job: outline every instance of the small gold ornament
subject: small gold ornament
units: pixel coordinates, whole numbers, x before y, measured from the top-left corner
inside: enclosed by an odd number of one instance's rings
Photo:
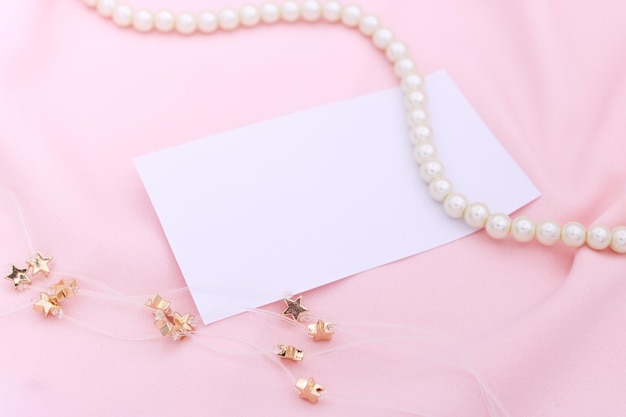
[[[162,336],[166,336],[171,335],[173,330],[174,326],[173,324],[163,312],[160,310],[155,313],[155,321],[154,325],[160,332]]]
[[[180,330],[183,332],[189,332],[193,330],[192,322],[194,324],[195,318],[190,314],[181,315],[175,311],[174,316],[174,324],[175,328]]]
[[[55,284],[50,287],[50,292],[55,296],[58,301],[61,301],[67,298],[71,298],[75,296],[78,291],[78,287],[76,281],[77,280],[73,280],[68,282],[62,280]]]
[[[61,302],[68,298],[71,298],[75,296],[79,290],[75,279],[68,282],[62,280],[48,288],[47,292],[40,292],[39,299],[33,302],[33,307],[34,311],[42,313],[46,318],[50,314],[55,316],[62,317],[63,311],[61,307]]]
[[[50,269],[48,264],[52,261],[53,257],[46,257],[42,256],[38,250],[34,258],[26,260],[27,264],[32,267],[32,276],[36,276],[37,274],[42,273],[46,277],[50,274]]]
[[[301,315],[309,309],[301,305],[302,296],[299,296],[295,301],[289,298],[286,298],[283,300],[288,307],[281,313],[284,315],[291,315],[294,320],[299,321]]]
[[[8,275],[4,278],[13,281],[14,288],[19,290],[23,289],[23,285],[30,285],[31,281],[27,274],[28,268],[22,269],[18,268],[14,265],[11,265],[13,271]]]
[[[309,324],[307,327],[307,331],[310,336],[312,336],[315,342],[320,341],[326,341],[331,340],[335,332],[335,327],[334,323],[330,322],[325,322],[320,319],[314,324]]]
[[[315,404],[320,399],[321,393],[324,389],[324,387],[316,383],[312,377],[308,379],[302,378],[298,379],[295,385],[300,394],[300,398],[305,399]]]
[[[42,292],[39,299],[33,305],[34,311],[43,313],[45,318],[50,314],[57,316],[63,313],[59,302],[55,296]]]
[[[275,354],[282,359],[288,359],[294,361],[302,361],[304,358],[304,352],[298,348],[288,345],[278,344],[275,350]]]
[[[145,306],[152,311],[155,319],[154,325],[160,332],[162,336],[170,336],[174,340],[179,340],[190,334],[193,331],[196,324],[196,320],[194,316],[190,314],[181,315],[176,312],[172,312],[169,301],[164,299],[160,295],[156,294],[146,301]]]
[[[145,304],[145,306],[152,311],[161,310],[167,314],[171,314],[170,302],[164,299],[159,295],[155,293]]]

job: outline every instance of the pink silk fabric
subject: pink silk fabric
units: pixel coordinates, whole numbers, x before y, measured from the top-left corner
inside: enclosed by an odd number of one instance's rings
[[[17,195],[34,249],[54,257],[51,281],[75,275],[86,293],[64,303],[66,319],[44,318],[27,305],[48,282],[37,279],[36,288],[16,293],[5,279],[0,290],[1,329],[0,396],[2,415],[11,416],[343,416],[350,412],[363,416],[624,416],[626,407],[626,256],[604,251],[492,240],[482,232],[430,251],[304,293],[303,303],[315,315],[338,323],[333,341],[314,343],[303,329],[262,313],[249,312],[200,329],[200,335],[178,343],[161,338],[142,302],[150,293],[162,293],[179,313],[196,312],[188,292],[171,292],[186,286],[132,161],[134,157],[263,120],[396,86],[397,81],[385,57],[362,35],[339,24],[283,23],[208,35],[144,34],[117,27],[78,0],[24,0],[0,2],[0,183]],[[544,196],[515,213],[539,220],[626,225],[626,166],[624,154],[626,98],[626,6],[619,0],[472,0],[360,0],[360,7],[375,14],[408,45],[423,75],[441,68],[447,70],[494,133],[541,191]],[[7,272],[32,254],[16,207],[7,191],[0,190],[0,259]],[[135,8],[201,11],[242,6],[227,0],[127,0]],[[316,406],[298,398],[292,377],[314,377],[326,389]],[[304,349],[304,362],[278,364],[271,351],[278,342]],[[279,301],[262,310],[280,314],[284,304]]]

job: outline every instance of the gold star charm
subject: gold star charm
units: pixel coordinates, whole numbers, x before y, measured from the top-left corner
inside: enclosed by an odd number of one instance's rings
[[[176,312],[174,314],[174,321],[175,329],[180,330],[184,333],[186,333],[194,330],[195,317],[188,313],[183,316]]]
[[[295,301],[290,299],[291,298],[286,298],[283,300],[288,307],[281,313],[284,315],[291,315],[294,320],[298,321],[301,314],[309,309],[301,305],[302,296],[299,296]]]
[[[13,284],[16,289],[22,289],[23,285],[31,284],[31,279],[27,275],[28,269],[20,269],[13,265],[12,266],[12,271],[10,275],[5,276],[5,279],[12,280]]]
[[[325,389],[321,385],[317,384],[313,378],[309,378],[308,380],[304,378],[299,378],[296,383],[296,387],[300,394],[300,398],[305,399],[315,404],[321,396],[321,392]]]
[[[46,293],[40,293],[40,299],[33,304],[33,308],[36,312],[40,312],[44,314],[46,318],[49,314],[58,315],[62,312],[61,308],[56,297],[50,295]]]
[[[293,361],[302,361],[304,358],[304,352],[301,350],[293,346],[278,344],[275,349],[274,353],[281,359],[289,359]]]
[[[156,313],[156,310],[160,310],[167,314],[171,314],[170,302],[164,299],[158,294],[154,294],[145,304],[146,307]]]
[[[155,314],[155,321],[154,325],[160,332],[162,336],[171,335],[174,329],[174,325],[169,319],[163,312],[162,310],[158,310]]]
[[[326,340],[331,340],[335,332],[335,327],[334,323],[330,322],[325,322],[320,319],[314,324],[309,324],[307,328],[308,334],[313,337],[314,342]]]
[[[144,305],[152,311],[155,319],[154,325],[160,332],[162,336],[171,336],[173,340],[179,340],[187,336],[190,332],[194,330],[195,322],[195,317],[190,314],[181,315],[177,312],[172,313],[170,302],[164,299],[159,295],[155,293]]]
[[[75,279],[67,283],[63,279],[56,284],[50,287],[50,291],[55,297],[59,302],[67,298],[74,297],[78,291],[78,287]]]
[[[37,252],[35,257],[26,261],[28,265],[32,266],[33,270],[32,275],[34,276],[41,272],[46,277],[50,274],[50,269],[48,263],[52,261],[53,257],[43,257],[40,252]]]

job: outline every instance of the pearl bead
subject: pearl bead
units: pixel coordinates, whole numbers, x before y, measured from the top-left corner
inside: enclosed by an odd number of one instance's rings
[[[438,160],[434,159],[429,160],[423,161],[420,167],[420,174],[422,178],[426,183],[430,183],[433,179],[444,174],[444,166],[442,162]]]
[[[405,94],[404,98],[405,106],[409,109],[416,107],[423,107],[426,102],[426,95],[422,92],[418,90],[414,90]]]
[[[601,250],[606,248],[610,245],[611,241],[611,231],[608,227],[601,225],[591,225],[587,231],[587,235],[586,242],[589,247],[596,250]]]
[[[487,219],[490,213],[488,207],[484,204],[479,202],[475,202],[468,205],[464,213],[464,219],[467,225],[473,228],[479,229],[484,227]]]
[[[302,3],[301,7],[301,11],[303,19],[310,22],[316,21],[320,19],[322,9],[319,1],[315,0],[307,0]]]
[[[113,13],[114,9],[116,5],[116,1],[114,0],[98,0],[97,5],[97,10],[102,16],[107,17],[111,17]]]
[[[452,182],[448,179],[444,177],[438,177],[431,182],[429,186],[429,193],[432,198],[436,201],[441,202],[453,191],[453,186]]]
[[[412,73],[415,68],[415,63],[409,58],[400,58],[394,65],[394,71],[397,76],[401,78]]]
[[[114,8],[112,16],[114,23],[121,27],[127,27],[131,25],[133,18],[133,11],[131,7],[126,5],[118,5]]]
[[[251,5],[247,5],[240,8],[239,13],[239,17],[242,25],[246,27],[250,27],[254,26],[258,24],[260,20],[260,13],[258,8]]]
[[[293,22],[297,21],[300,17],[300,6],[296,1],[288,0],[281,4],[281,16],[284,21],[289,22]]]
[[[562,226],[561,234],[561,238],[564,243],[568,246],[573,247],[580,247],[585,243],[586,239],[586,231],[585,227],[581,224],[577,222],[569,222]]]
[[[341,19],[342,23],[348,27],[358,27],[362,14],[360,7],[355,5],[349,5],[344,8],[341,13]]]
[[[459,218],[463,217],[466,208],[468,204],[468,202],[465,196],[461,194],[457,193],[450,193],[444,200],[443,205],[445,213],[449,216],[453,218]]]
[[[208,11],[204,11],[199,14],[197,18],[197,23],[199,31],[205,33],[210,33],[215,32],[218,28],[218,19],[216,15],[212,12]]]
[[[380,22],[377,16],[371,15],[366,15],[361,18],[359,24],[359,30],[362,34],[367,36],[371,36],[379,26]]]
[[[387,57],[391,62],[395,62],[400,59],[406,56],[408,52],[408,48],[404,42],[398,41],[394,41],[390,43],[385,52]]]
[[[419,165],[420,177],[428,183],[430,196],[437,201],[443,201],[444,210],[450,216],[456,218],[462,217],[469,226],[476,228],[486,227],[487,234],[498,239],[505,238],[510,231],[516,241],[529,242],[534,236],[541,244],[551,245],[560,239],[565,245],[577,248],[586,243],[591,249],[600,250],[609,247],[615,252],[626,253],[626,226],[618,226],[611,230],[603,225],[593,225],[587,230],[580,222],[568,222],[562,227],[554,221],[544,221],[536,226],[527,217],[519,217],[512,222],[508,215],[500,213],[490,215],[489,209],[484,203],[476,202],[469,204],[465,196],[454,192],[451,181],[443,177],[444,165],[437,158],[437,149],[430,140],[433,131],[427,124],[428,117],[424,107],[427,97],[421,90],[423,83],[422,78],[414,73],[416,65],[408,56],[408,46],[404,43],[395,39],[392,31],[380,26],[380,19],[373,15],[363,15],[361,8],[355,5],[342,6],[340,2],[332,0],[322,3],[318,0],[304,0],[301,5],[295,0],[286,0],[279,6],[271,2],[264,3],[260,8],[250,5],[244,6],[237,12],[230,8],[224,8],[217,16],[209,11],[195,15],[186,11],[177,15],[168,10],[162,10],[154,14],[146,10],[135,11],[128,5],[118,4],[116,0],[82,0],[85,5],[96,8],[97,12],[105,17],[111,17],[114,23],[121,27],[133,26],[139,32],[147,32],[155,28],[163,33],[175,29],[182,34],[191,34],[198,30],[207,33],[214,32],[218,27],[227,30],[235,29],[240,25],[248,27],[257,25],[261,21],[272,24],[280,19],[289,22],[295,22],[301,17],[310,23],[323,17],[328,22],[340,22],[349,27],[357,27],[363,35],[372,37],[372,41],[377,48],[384,50],[386,56],[394,65],[394,72],[401,80],[401,88],[405,94],[404,101],[409,110],[407,116],[410,127],[411,140],[414,144],[413,157]]]
[[[186,12],[183,12],[177,15],[175,25],[176,29],[179,33],[187,35],[195,32],[197,28],[197,20],[194,14]]]
[[[337,22],[341,19],[342,11],[342,4],[337,1],[327,1],[323,6],[323,10],[322,14],[325,20],[332,22]]]
[[[428,140],[424,140],[417,143],[414,148],[413,153],[414,158],[417,163],[421,165],[425,160],[432,159],[437,156],[437,150],[435,146]]]
[[[430,127],[426,125],[420,125],[411,129],[410,139],[413,144],[416,144],[421,141],[430,139],[432,135],[432,131]]]
[[[220,11],[218,15],[218,21],[219,27],[225,30],[233,30],[237,28],[240,24],[239,17],[236,11],[230,8],[225,8]]]
[[[380,49],[386,49],[394,39],[392,31],[388,29],[384,28],[379,28],[374,32],[372,40],[375,46]]]
[[[409,93],[416,90],[421,88],[423,84],[423,80],[419,75],[415,74],[408,74],[402,78],[401,83],[401,87],[404,93]]]
[[[163,32],[168,32],[174,29],[175,21],[175,16],[171,11],[167,10],[162,10],[157,12],[155,16],[155,22],[154,24],[157,30]]]
[[[546,245],[553,245],[560,239],[561,229],[559,224],[555,222],[551,221],[544,221],[537,226],[536,231],[536,235],[537,239],[541,244]]]
[[[612,250],[618,253],[626,253],[626,227],[622,226],[618,226],[613,228],[610,246]]]
[[[144,10],[137,10],[133,15],[133,19],[132,24],[134,28],[138,31],[143,32],[147,32],[153,29],[154,23],[154,17],[150,11]]]
[[[414,108],[408,112],[407,116],[408,124],[412,127],[423,125],[427,122],[428,118],[426,111],[420,108]]]
[[[271,2],[267,2],[260,7],[260,11],[261,19],[264,23],[271,24],[277,22],[280,18],[280,8],[276,4]]]
[[[509,216],[505,214],[501,213],[497,213],[490,216],[487,220],[485,227],[487,234],[491,237],[495,239],[501,239],[505,238],[508,234],[510,230],[511,226],[511,220]]]
[[[531,241],[534,237],[536,228],[533,222],[529,219],[525,217],[517,217],[513,222],[511,228],[511,233],[514,239],[520,242],[526,242]]]

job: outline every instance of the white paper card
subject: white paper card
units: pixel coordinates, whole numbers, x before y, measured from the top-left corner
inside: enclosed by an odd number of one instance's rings
[[[463,222],[450,219],[444,213],[440,204],[432,200],[413,160],[400,89],[391,89],[248,126],[137,158],[135,162],[204,323],[209,323],[283,298],[286,293],[296,294],[334,281],[430,249],[473,232]],[[509,213],[539,196],[539,192],[493,136],[444,71],[429,76],[426,83],[432,124],[439,153],[457,190],[478,201],[488,202],[492,209]]]

